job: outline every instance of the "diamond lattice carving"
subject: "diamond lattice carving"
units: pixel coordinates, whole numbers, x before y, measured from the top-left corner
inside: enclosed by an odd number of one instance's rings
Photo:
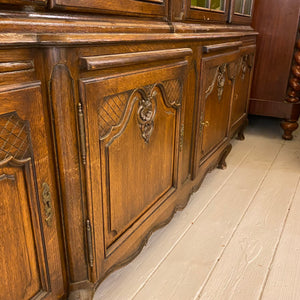
[[[22,121],[16,113],[10,113],[12,114],[1,115],[0,118],[0,161],[4,160],[12,155],[13,158],[21,160],[30,156],[30,145],[28,125],[26,121]]]

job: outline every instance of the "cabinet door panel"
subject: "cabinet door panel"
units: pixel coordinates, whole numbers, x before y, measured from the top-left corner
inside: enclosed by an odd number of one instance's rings
[[[30,206],[37,199],[31,199],[29,194],[34,195],[33,191],[27,190],[32,187],[26,185],[26,181],[32,182],[32,177],[26,176],[25,168],[28,168],[30,163],[25,163],[24,166],[14,167],[2,168],[0,172],[1,216],[0,222],[1,230],[1,243],[2,247],[0,248],[2,281],[0,293],[0,299],[29,299],[36,295],[41,294],[47,289],[45,286],[45,274],[40,274],[39,266],[40,268],[39,258],[35,249],[37,245],[33,234],[33,230]],[[42,270],[45,271],[45,262],[42,260]]]
[[[49,161],[41,97],[40,84],[36,83],[25,84],[4,88],[0,92],[0,198],[1,230],[0,247],[1,256],[0,271],[0,278],[1,284],[0,298],[16,300],[20,299],[52,299],[64,294],[62,271],[57,236],[54,206],[55,193],[53,193],[53,180],[49,171]]]
[[[116,0],[101,1],[95,0],[52,0],[51,3],[53,7],[57,8],[61,7],[61,8],[70,10],[93,11],[97,11],[105,13],[114,14],[127,14],[157,16],[167,16],[167,8],[168,0],[124,0],[120,1]]]
[[[201,89],[201,98],[202,112],[199,119],[200,136],[199,139],[200,143],[198,146],[200,150],[198,157],[198,161],[225,140],[228,136],[228,132],[231,98],[232,94],[233,82],[236,72],[236,62],[238,51],[212,56],[203,58],[201,72],[202,76]]]
[[[93,201],[96,205],[103,201],[104,238],[105,242],[105,255],[109,256],[137,228],[138,224],[173,193],[176,189],[178,179],[179,141],[183,84],[186,62],[179,62],[173,64],[126,74],[126,73],[110,78],[84,79],[81,83],[81,90],[83,106],[86,110],[86,131],[89,140],[87,146],[89,153],[87,157],[87,163],[94,166],[99,163],[99,168],[90,168],[93,191]],[[101,182],[102,192],[100,188],[96,182]]]
[[[235,126],[237,122],[241,121],[241,118],[246,117],[247,111],[248,101],[251,84],[252,74],[253,69],[254,59],[255,46],[249,46],[241,49],[241,54],[238,65],[237,74],[235,82],[234,94],[232,102],[231,125],[231,127]]]
[[[152,129],[142,129],[142,124],[137,125],[137,117],[139,122],[139,113],[149,108],[143,106],[142,99],[142,95],[138,92],[130,97],[137,97],[133,105],[131,114],[125,128],[114,137],[110,137],[105,148],[105,153],[108,159],[107,163],[109,166],[109,202],[111,217],[109,226],[113,232],[120,233],[126,228],[146,209],[157,199],[173,187],[173,172],[175,132],[176,126],[176,109],[165,106],[160,88],[155,88],[152,93],[157,95],[153,97],[152,108],[155,115],[153,120]],[[147,142],[147,130],[153,130]],[[161,179],[157,180],[158,173]]]

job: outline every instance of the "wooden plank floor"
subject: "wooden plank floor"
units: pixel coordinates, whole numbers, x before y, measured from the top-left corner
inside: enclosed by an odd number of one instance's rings
[[[154,233],[146,246],[137,258],[128,265],[113,273],[100,285],[95,294],[94,300],[125,300],[129,299],[142,300],[154,299],[161,300],[209,299],[214,300],[238,299],[245,300],[260,299],[281,300],[300,299],[300,129],[294,134],[294,141],[282,141],[278,119],[274,119],[254,117],[250,121],[245,141],[233,141],[233,149],[227,160],[228,169],[224,170],[215,170],[207,176],[197,193],[193,194],[187,207],[182,211],[177,213],[168,225]]]

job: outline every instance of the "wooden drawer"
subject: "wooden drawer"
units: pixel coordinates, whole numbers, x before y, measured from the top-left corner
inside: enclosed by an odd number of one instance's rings
[[[184,103],[184,80],[187,63],[183,56],[191,54],[191,49],[178,49],[125,54],[84,58],[82,62],[86,69],[100,69],[125,64],[132,68],[134,62],[148,62],[167,56],[176,60],[161,63],[150,68],[144,67],[135,70],[124,68],[117,75],[89,77],[80,80],[81,103],[79,104],[85,117],[85,125],[86,145],[81,147],[86,149],[86,162],[89,176],[88,185],[94,209],[93,214],[95,228],[102,228],[100,232],[95,232],[96,247],[104,247],[104,257],[108,259],[111,254],[118,256],[119,247],[125,242],[130,235],[135,234],[141,224],[152,215],[154,211],[176,191],[178,183],[178,174],[182,144],[183,133],[181,129],[183,124],[182,107]],[[132,245],[132,251],[138,246]],[[182,59],[177,59],[180,54]]]
[[[51,7],[56,8],[60,8],[66,10],[74,10],[85,11],[100,12],[108,14],[129,15],[158,16],[167,16],[168,8],[168,0],[124,0],[120,1],[116,0],[101,1],[95,0],[51,0]]]

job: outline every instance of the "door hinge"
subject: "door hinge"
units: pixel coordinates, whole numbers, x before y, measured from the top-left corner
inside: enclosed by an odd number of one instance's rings
[[[92,231],[91,227],[90,220],[87,220],[86,223],[86,232],[87,242],[88,258],[90,267],[93,267],[94,263],[93,247],[92,242]]]
[[[82,109],[82,105],[79,101],[78,106],[78,116],[79,130],[80,140],[81,156],[83,164],[86,164],[86,147],[85,143],[86,139],[85,134],[84,117],[84,114]]]

